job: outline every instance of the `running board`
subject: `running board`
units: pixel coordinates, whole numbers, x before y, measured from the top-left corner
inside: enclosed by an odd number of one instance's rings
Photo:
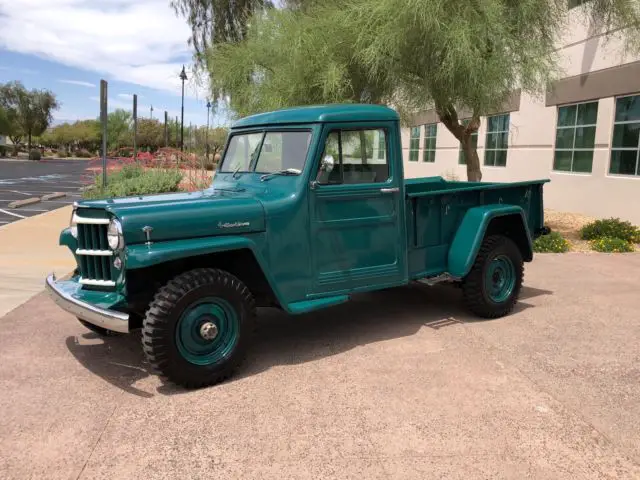
[[[429,286],[433,286],[439,283],[445,282],[458,281],[461,279],[453,276],[448,273],[444,273],[433,277],[425,278],[415,280],[418,282]]]

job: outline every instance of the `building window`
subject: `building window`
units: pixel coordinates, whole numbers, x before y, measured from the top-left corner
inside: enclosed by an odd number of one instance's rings
[[[425,137],[424,140],[424,146],[423,161],[432,163],[435,162],[436,146],[437,128],[437,124],[429,124],[424,126]]]
[[[466,165],[466,156],[461,145],[459,149],[459,154],[458,163],[461,165]],[[478,131],[476,130],[471,136],[471,142],[474,148],[477,150],[478,138]],[[469,123],[471,119],[464,119],[461,121],[462,125],[466,127]]]
[[[640,135],[640,95],[616,98],[616,107],[611,154],[609,174],[631,175],[640,175],[640,143],[639,139]]]
[[[409,157],[409,161],[418,161],[419,156],[420,136],[420,127],[411,127],[410,134],[410,144]]]
[[[553,169],[558,171],[588,173],[592,173],[592,167],[598,107],[598,101],[560,107],[558,109],[557,127]]]
[[[510,114],[504,114],[487,117],[487,128],[484,161],[484,166],[496,166],[505,167],[507,162],[508,140],[510,118]]]

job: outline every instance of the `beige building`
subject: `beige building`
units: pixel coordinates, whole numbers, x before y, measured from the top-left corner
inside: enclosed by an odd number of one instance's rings
[[[598,32],[584,17],[581,7],[570,10],[572,27],[558,47],[564,74],[545,95],[537,99],[515,91],[501,112],[482,118],[476,141],[484,181],[507,182],[531,179],[548,178],[552,182],[545,185],[545,207],[600,217],[618,217],[640,224],[640,56],[631,56],[625,50],[619,33]],[[415,115],[411,128],[403,129],[403,140],[405,176],[409,178],[435,175],[466,180],[466,168],[458,141],[437,118],[432,110]]]

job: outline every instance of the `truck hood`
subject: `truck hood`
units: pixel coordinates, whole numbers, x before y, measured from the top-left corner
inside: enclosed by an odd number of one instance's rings
[[[251,196],[238,192],[207,189],[203,191],[153,195],[81,202],[79,208],[103,209],[113,214],[121,221],[125,241],[128,245],[147,242],[143,227],[151,227],[150,237],[153,242],[187,238],[257,232],[265,230],[265,217],[261,202]]]

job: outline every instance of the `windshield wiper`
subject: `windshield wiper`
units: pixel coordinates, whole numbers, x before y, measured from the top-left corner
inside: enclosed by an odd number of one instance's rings
[[[265,174],[263,174],[260,178],[261,181],[264,181],[277,175],[290,176],[296,175],[300,175],[301,174],[301,170],[293,168],[289,168],[282,170]]]
[[[232,176],[233,179],[236,179],[236,175],[240,170],[242,167],[242,165],[241,165],[237,167],[233,173]]]

